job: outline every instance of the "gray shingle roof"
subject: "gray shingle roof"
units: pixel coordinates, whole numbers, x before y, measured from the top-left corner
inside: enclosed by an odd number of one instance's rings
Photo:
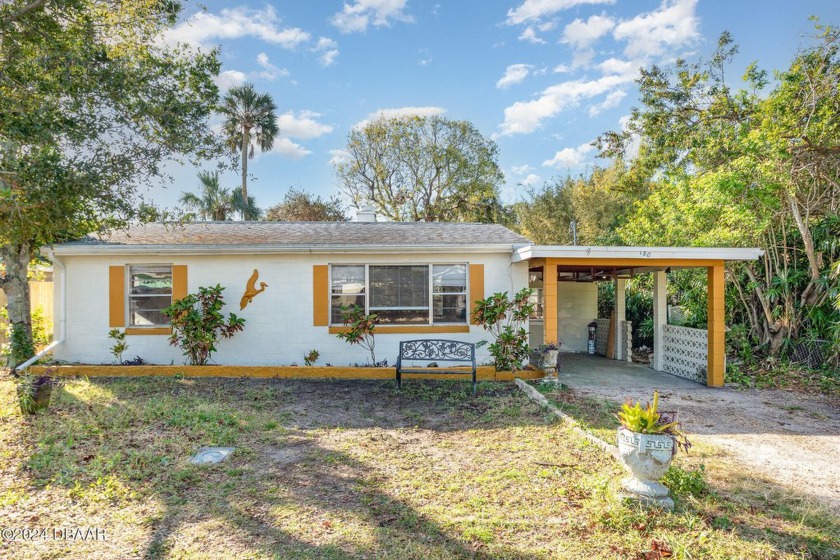
[[[65,246],[85,246],[228,245],[266,246],[299,245],[411,246],[424,245],[456,246],[477,245],[510,245],[529,244],[529,240],[498,224],[423,222],[398,223],[390,222],[193,222],[181,225],[153,223],[133,227],[126,231],[115,231],[105,236],[90,235],[80,240],[63,244]]]

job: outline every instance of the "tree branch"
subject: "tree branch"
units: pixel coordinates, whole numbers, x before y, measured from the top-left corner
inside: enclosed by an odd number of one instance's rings
[[[34,0],[16,12],[11,13],[0,21],[3,24],[7,24],[18,20],[29,12],[44,7],[48,0]]]

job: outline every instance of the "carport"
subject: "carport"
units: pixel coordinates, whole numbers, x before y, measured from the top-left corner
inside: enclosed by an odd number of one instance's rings
[[[653,316],[654,328],[654,359],[651,366],[654,370],[667,372],[715,387],[723,386],[725,365],[724,268],[727,262],[756,260],[764,254],[760,249],[741,248],[579,246],[528,245],[515,250],[512,257],[513,262],[527,261],[533,278],[539,273],[542,285],[541,304],[543,320],[541,341],[550,343],[563,337],[565,350],[582,351],[579,338],[586,335],[585,325],[597,317],[597,291],[593,283],[600,281],[612,281],[615,287],[615,307],[610,328],[614,334],[612,357],[618,360],[630,361],[627,341],[632,327],[625,318],[625,281],[637,274],[654,272]],[[705,268],[707,272],[708,300],[708,323],[706,329],[692,329],[667,324],[667,271],[687,268]],[[532,332],[538,332],[538,325],[532,324]]]

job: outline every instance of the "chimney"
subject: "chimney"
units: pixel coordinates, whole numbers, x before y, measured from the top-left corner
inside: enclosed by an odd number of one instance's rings
[[[357,209],[356,214],[354,221],[357,222],[376,222],[376,216],[374,208],[371,206],[364,206]]]

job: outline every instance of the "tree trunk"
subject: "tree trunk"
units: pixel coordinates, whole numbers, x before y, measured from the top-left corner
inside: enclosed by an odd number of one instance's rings
[[[795,222],[803,241],[805,252],[809,265],[810,276],[811,280],[801,295],[801,306],[814,306],[819,298],[820,287],[818,283],[821,273],[819,260],[817,256],[809,226],[803,218],[799,210],[798,203],[795,197],[789,193],[787,193],[788,202]]]
[[[29,243],[15,245],[3,245],[0,249],[0,255],[6,267],[5,277],[0,278],[0,286],[3,290],[7,298],[7,308],[8,316],[11,327],[11,353],[8,365],[12,370],[35,354],[32,334],[30,300],[30,293],[28,279],[28,266],[33,256]]]
[[[248,210],[247,172],[248,149],[250,142],[250,129],[246,127],[243,127],[242,146],[242,182],[241,186],[243,203],[242,215],[245,222],[249,219]]]

